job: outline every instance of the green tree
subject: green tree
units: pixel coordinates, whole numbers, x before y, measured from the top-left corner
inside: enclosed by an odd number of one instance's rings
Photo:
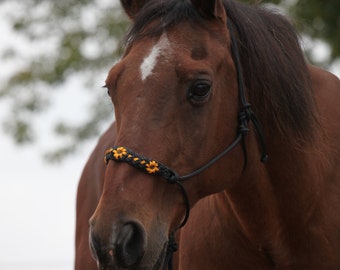
[[[2,20],[8,23],[13,33],[12,42],[2,49],[0,57],[3,67],[11,67],[11,72],[5,76],[1,76],[0,93],[0,102],[5,100],[10,104],[8,110],[1,119],[3,129],[19,144],[30,143],[37,139],[34,121],[50,107],[57,92],[61,91],[70,80],[78,79],[78,87],[84,88],[83,95],[89,95],[93,101],[84,112],[88,117],[84,122],[76,124],[63,121],[55,124],[55,133],[62,136],[67,144],[53,151],[53,155],[48,155],[49,158],[58,159],[75,150],[80,143],[97,135],[112,116],[112,105],[103,98],[104,90],[100,89],[99,84],[104,84],[105,74],[120,55],[119,40],[128,27],[128,22],[119,5],[118,1],[94,0],[60,0],[56,1],[30,0],[21,1],[11,0],[5,0],[0,3],[0,8]],[[11,63],[16,63],[15,68]]]
[[[98,135],[112,118],[112,107],[103,96],[104,91],[99,89],[99,84],[104,83],[105,75],[120,54],[119,41],[129,25],[128,20],[122,11],[118,0],[24,0],[3,0],[0,4],[0,11],[1,21],[5,21],[15,37],[12,42],[2,49],[0,56],[2,67],[10,67],[8,72],[3,70],[0,74],[0,102],[6,100],[9,105],[8,111],[0,120],[5,131],[18,143],[26,143],[34,141],[37,137],[34,121],[52,105],[55,93],[59,91],[71,80],[80,81],[76,86],[83,89],[83,95],[89,95],[93,101],[83,113],[88,116],[86,120],[76,124],[63,121],[54,124],[56,134],[61,135],[67,143],[48,157],[55,159],[60,159],[65,155],[76,150],[83,142]],[[279,5],[292,17],[300,31],[314,39],[320,39],[326,42],[331,49],[331,57],[324,62],[329,64],[340,56],[340,18],[339,14],[340,6],[340,1],[336,0],[323,1],[315,0],[273,0],[260,2]],[[254,4],[254,0],[243,0]]]
[[[340,57],[340,1],[333,0],[331,1],[309,0],[299,0],[296,4],[290,8],[291,14],[295,17],[298,22],[297,25],[300,31],[313,38],[314,39],[320,39],[326,42],[330,47],[331,52],[330,56],[327,60],[329,64],[332,60]]]
[[[310,61],[318,65],[322,65],[326,68],[335,61],[339,59],[340,55],[340,1],[336,0],[323,1],[317,0],[264,0],[255,2],[268,3],[275,4],[284,9],[291,19],[293,23],[302,34],[309,37],[313,40],[319,40],[324,42],[329,45],[330,52],[329,56],[321,62],[314,58],[310,51],[307,50],[306,53]],[[242,0],[243,2],[254,3],[254,0]]]

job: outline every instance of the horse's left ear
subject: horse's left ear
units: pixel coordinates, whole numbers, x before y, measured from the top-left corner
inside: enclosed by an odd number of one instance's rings
[[[121,4],[123,7],[127,15],[133,20],[137,14],[148,1],[149,3],[149,0],[120,0]]]
[[[225,24],[227,20],[226,12],[224,8],[223,1],[221,0],[191,0],[192,4],[202,17],[207,18],[217,18],[221,19]]]

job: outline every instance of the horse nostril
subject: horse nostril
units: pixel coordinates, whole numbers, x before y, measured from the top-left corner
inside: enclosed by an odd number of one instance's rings
[[[116,245],[115,244],[117,260],[121,263],[123,267],[130,267],[138,262],[143,256],[145,252],[146,246],[146,236],[145,231],[142,225],[136,222],[128,222],[123,225],[120,232],[117,236]]]
[[[116,226],[120,229],[107,232],[104,230],[98,231],[98,229],[102,227],[91,226],[89,237],[90,249],[93,257],[97,262],[100,267],[98,269],[113,269],[113,267],[128,268],[138,263],[144,255],[146,248],[146,235],[144,227],[140,223],[133,221],[129,221],[120,226]]]

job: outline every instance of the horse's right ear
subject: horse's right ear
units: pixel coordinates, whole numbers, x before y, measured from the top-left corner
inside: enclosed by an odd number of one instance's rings
[[[121,3],[126,13],[132,20],[134,19],[136,15],[149,0],[120,0]]]

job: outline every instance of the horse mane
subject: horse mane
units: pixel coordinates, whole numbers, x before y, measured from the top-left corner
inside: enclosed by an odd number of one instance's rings
[[[228,19],[232,24],[237,36],[241,63],[243,70],[247,94],[255,112],[262,123],[267,123],[263,126],[267,132],[274,129],[273,133],[278,132],[292,142],[298,140],[299,144],[313,141],[315,127],[317,123],[315,103],[311,87],[311,80],[305,59],[299,43],[299,37],[295,29],[285,17],[274,11],[258,5],[251,6],[231,0],[223,0]],[[188,0],[173,0],[161,1],[153,0],[148,2],[135,19],[135,23],[126,36],[125,45],[128,46],[135,41],[144,37],[161,35],[164,31],[185,21],[204,27],[204,21]],[[159,24],[149,24],[155,20],[160,20]]]

